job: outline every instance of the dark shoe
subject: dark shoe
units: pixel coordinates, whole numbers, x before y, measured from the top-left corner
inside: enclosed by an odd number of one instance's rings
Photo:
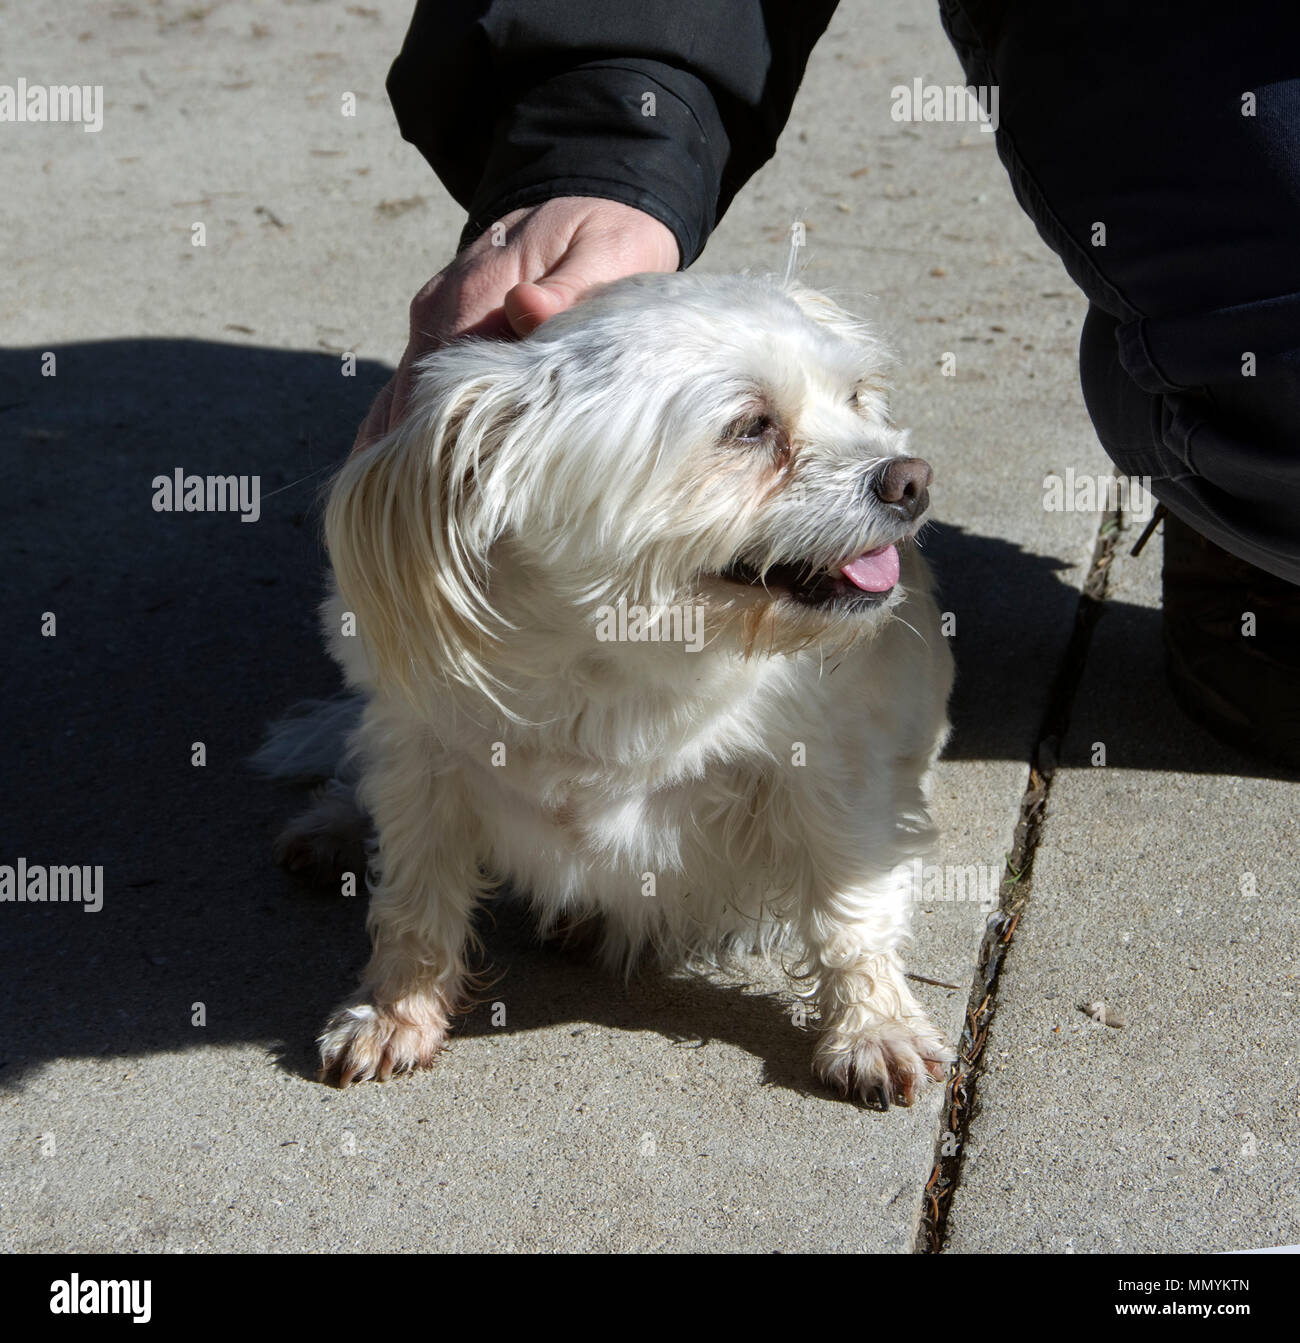
[[[1300,588],[1253,566],[1208,541],[1170,512],[1164,518],[1163,633],[1168,680],[1181,709],[1225,742],[1249,754],[1300,769]]]

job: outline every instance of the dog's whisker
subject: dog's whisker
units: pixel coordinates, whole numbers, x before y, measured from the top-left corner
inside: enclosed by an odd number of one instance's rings
[[[929,647],[928,642],[920,632],[907,620],[896,614],[895,619],[902,625],[913,633],[928,650]]]
[[[333,464],[327,464],[287,484],[270,491],[261,493],[260,497],[263,501],[320,475],[325,471],[331,469]]]

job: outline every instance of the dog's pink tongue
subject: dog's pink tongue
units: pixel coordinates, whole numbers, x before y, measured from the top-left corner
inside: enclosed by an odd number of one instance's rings
[[[895,546],[891,544],[865,553],[842,567],[841,571],[846,578],[860,589],[870,592],[886,592],[898,582],[900,571],[899,555]]]

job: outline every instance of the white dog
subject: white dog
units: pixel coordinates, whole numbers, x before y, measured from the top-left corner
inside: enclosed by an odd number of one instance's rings
[[[520,342],[460,341],[423,359],[410,412],[398,430],[348,460],[333,483],[325,528],[336,584],[322,611],[330,649],[364,703],[351,743],[361,782],[335,785],[280,841],[296,863],[334,853],[342,832],[372,818],[378,837],[370,874],[372,955],[359,993],[335,1013],[319,1038],[323,1077],[342,1085],[430,1064],[466,994],[474,909],[501,882],[528,896],[544,927],[600,915],[607,961],[627,966],[644,947],[682,958],[738,939],[767,948],[792,940],[802,949],[790,974],[821,1017],[813,1069],[861,1102],[909,1104],[928,1076],[941,1080],[952,1055],[910,992],[900,961],[911,891],[909,862],[930,843],[925,780],[945,736],[951,662],[914,535],[928,506],[930,471],[886,418],[881,348],[865,326],[808,288],[740,277],[640,275],[603,287]],[[272,772],[295,773],[347,711],[336,707],[282,724],[261,757]]]

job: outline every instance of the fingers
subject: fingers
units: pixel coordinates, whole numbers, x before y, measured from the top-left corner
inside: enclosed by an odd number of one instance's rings
[[[393,401],[395,384],[398,376],[396,372],[376,397],[357,432],[352,451],[360,451],[385,434],[389,426],[391,408]]]
[[[524,336],[530,333],[555,313],[570,305],[576,297],[574,290],[557,288],[549,284],[541,284],[525,281],[516,285],[506,293],[503,304],[504,312],[511,329],[516,335]]]
[[[521,280],[504,295],[503,308],[514,334],[525,336],[553,315],[573,305],[589,288],[635,273],[676,269],[680,257],[676,239],[667,227],[644,212],[616,202],[590,198],[570,197],[544,202],[519,223],[513,240],[520,250]]]
[[[412,388],[412,364],[409,349],[389,384],[391,392],[386,421],[381,432],[386,432],[397,425],[406,414]]]
[[[590,287],[640,272],[676,270],[679,260],[678,244],[670,229],[648,214],[618,202],[586,197],[560,197],[507,214],[422,288],[411,303],[407,348],[396,372],[372,406],[358,432],[353,451],[368,446],[397,425],[408,410],[416,364],[423,355],[462,335],[499,339],[526,336],[557,313],[571,307]]]

